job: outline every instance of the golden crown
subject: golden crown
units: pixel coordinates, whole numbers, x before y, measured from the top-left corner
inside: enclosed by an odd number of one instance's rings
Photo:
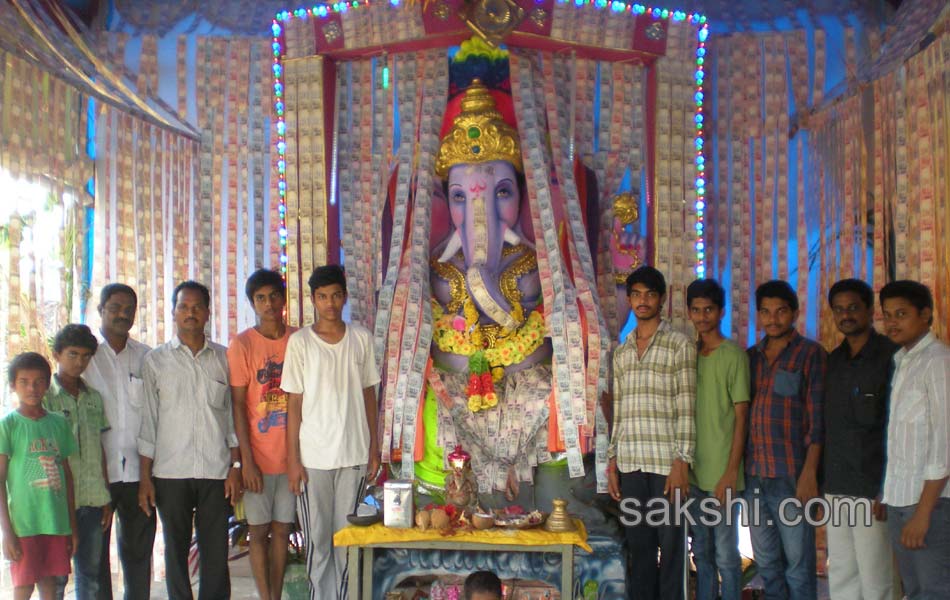
[[[445,179],[451,167],[460,164],[482,163],[499,160],[511,163],[519,173],[523,173],[523,166],[517,130],[506,123],[497,108],[494,98],[479,79],[474,79],[470,87],[465,91],[461,106],[461,113],[454,118],[452,128],[442,140],[436,160],[435,171],[440,178]]]

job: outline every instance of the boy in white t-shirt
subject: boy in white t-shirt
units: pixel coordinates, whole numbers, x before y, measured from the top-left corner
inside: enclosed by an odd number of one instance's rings
[[[329,600],[346,597],[345,550],[332,548],[332,535],[346,525],[346,515],[352,512],[356,503],[361,479],[375,480],[380,466],[380,451],[377,433],[377,404],[375,387],[380,380],[375,361],[372,334],[360,325],[344,323],[342,310],[347,298],[345,273],[339,265],[327,265],[315,269],[308,282],[312,301],[319,317],[316,323],[291,335],[286,349],[281,388],[289,394],[287,431],[288,479],[292,491],[299,495],[298,512],[307,541],[307,559],[312,599]]]

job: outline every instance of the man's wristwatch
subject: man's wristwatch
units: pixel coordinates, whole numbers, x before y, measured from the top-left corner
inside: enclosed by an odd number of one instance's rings
[[[241,469],[242,465],[243,464],[239,461],[235,461],[231,464],[231,468],[234,469]]]

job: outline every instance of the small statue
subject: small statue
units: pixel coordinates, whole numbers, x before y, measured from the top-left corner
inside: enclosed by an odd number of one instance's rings
[[[630,310],[625,284],[630,273],[642,264],[642,259],[646,251],[645,240],[640,236],[639,207],[639,197],[632,193],[623,193],[614,197],[612,206],[613,210],[613,220],[609,244],[616,287],[616,300],[618,323],[622,324],[627,322]]]
[[[446,503],[454,506],[460,511],[465,511],[469,509],[477,502],[477,487],[470,463],[471,458],[469,454],[462,449],[461,445],[458,445],[448,458],[452,468],[446,483]]]
[[[625,283],[627,275],[642,264],[642,257],[644,253],[644,242],[639,233],[639,198],[630,192],[614,196],[612,207],[614,211],[610,242],[611,256],[618,284]]]

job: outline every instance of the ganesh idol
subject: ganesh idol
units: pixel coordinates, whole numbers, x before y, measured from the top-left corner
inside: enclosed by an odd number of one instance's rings
[[[541,308],[542,290],[527,204],[523,199],[523,166],[518,136],[509,110],[507,121],[497,103],[511,100],[504,93],[490,91],[476,78],[462,95],[460,109],[442,137],[434,172],[444,183],[447,229],[435,234],[430,265],[434,327],[432,350],[433,364],[442,385],[430,386],[426,407],[432,415],[436,399],[442,404],[438,422],[440,446],[451,448],[451,442],[459,442],[471,455],[482,502],[489,505],[517,501],[529,505],[533,467],[549,458],[549,400],[551,393],[551,352]],[[416,465],[416,473],[425,482],[427,470],[437,472],[442,452],[431,452],[435,438],[429,430],[426,446],[427,459]],[[452,429],[452,441],[443,430]]]

